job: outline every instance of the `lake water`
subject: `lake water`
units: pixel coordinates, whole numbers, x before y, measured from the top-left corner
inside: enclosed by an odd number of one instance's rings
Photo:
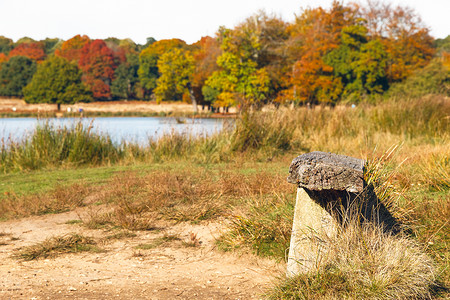
[[[213,134],[222,130],[225,122],[230,122],[222,119],[191,119],[144,117],[111,117],[103,118],[99,117],[97,118],[69,118],[49,119],[39,120],[35,118],[0,118],[0,140],[6,141],[10,138],[11,140],[18,141],[25,138],[34,132],[37,124],[46,122],[48,121],[56,127],[72,126],[81,121],[86,126],[93,125],[93,130],[98,133],[103,134],[108,134],[115,143],[130,142],[137,143],[144,145],[148,143],[149,139],[156,139],[164,134],[173,132],[186,134],[190,134],[196,136],[207,136]]]

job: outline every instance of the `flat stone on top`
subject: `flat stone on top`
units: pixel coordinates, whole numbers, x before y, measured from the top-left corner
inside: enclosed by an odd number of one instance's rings
[[[330,190],[345,191],[355,193],[362,192],[364,187],[363,170],[365,162],[364,160],[347,156],[330,153],[316,151],[298,156],[291,163],[287,180],[291,183],[296,184],[300,187],[315,191]]]

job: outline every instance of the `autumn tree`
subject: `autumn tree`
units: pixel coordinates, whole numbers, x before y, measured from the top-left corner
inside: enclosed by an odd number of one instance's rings
[[[27,103],[56,103],[59,111],[61,104],[70,104],[80,102],[87,102],[92,101],[92,95],[88,88],[83,83],[81,79],[82,73],[74,63],[70,63],[67,59],[57,56],[53,56],[38,66],[38,68],[30,83],[24,88],[24,98]]]
[[[202,38],[191,47],[193,48],[192,52],[195,64],[195,69],[193,74],[192,83],[192,87],[195,98],[199,104],[206,104],[209,108],[213,100],[217,97],[211,97],[205,100],[202,90],[205,85],[206,80],[211,76],[213,72],[218,70],[217,59],[221,52],[220,46],[217,39],[207,36]]]
[[[1,64],[7,61],[8,59],[8,58],[4,53],[0,53],[0,70],[1,68]]]
[[[94,98],[101,99],[110,99],[111,95],[110,86],[114,76],[114,70],[116,66],[114,62],[114,54],[112,50],[107,47],[106,43],[102,40],[93,40],[83,46],[78,64],[83,73],[83,81],[92,91]]]
[[[411,8],[403,6],[393,6],[392,4],[369,0],[366,5],[356,5],[358,9],[358,14],[367,21],[367,26],[370,36],[379,39],[382,43],[388,54],[387,69],[386,67],[387,76],[390,82],[396,82],[402,80],[411,74],[415,70],[424,66],[430,61],[434,54],[433,39],[429,34],[429,30],[423,23],[420,17]]]
[[[260,105],[267,97],[269,90],[269,77],[265,68],[259,68],[256,61],[257,57],[254,55],[257,51],[259,44],[256,39],[249,39],[246,43],[238,44],[233,37],[233,33],[231,29],[222,28],[220,33],[222,42],[221,47],[223,52],[218,58],[217,63],[220,69],[214,72],[206,82],[206,86],[203,92],[208,92],[207,99],[213,93],[217,94],[217,99],[214,106],[230,107],[228,106],[238,106],[242,109],[246,109],[251,106],[256,105]]]
[[[9,57],[20,56],[24,56],[39,62],[43,61],[46,57],[43,44],[38,42],[33,42],[27,43],[23,42],[25,43],[21,43],[9,52]]]
[[[292,88],[288,94],[293,99],[298,102],[302,102],[313,103],[317,102],[326,103],[335,103],[338,99],[342,91],[343,87],[341,80],[333,74],[333,68],[324,61],[325,56],[330,52],[339,47],[341,30],[346,26],[353,24],[355,20],[353,11],[348,7],[344,6],[336,0],[328,11],[321,8],[309,9],[304,10],[296,19],[294,24],[290,27],[291,39],[296,42],[288,42],[293,46],[290,50],[291,55],[298,57],[292,65]]]
[[[144,90],[144,96],[150,95],[157,86],[157,80],[159,76],[158,65],[158,61],[161,56],[165,53],[176,48],[184,48],[187,46],[185,42],[179,39],[171,39],[169,40],[162,40],[152,43],[140,53],[139,58],[139,65],[138,74],[142,87]]]
[[[65,58],[70,61],[78,63],[80,59],[81,55],[81,51],[84,46],[90,42],[90,41],[89,37],[85,35],[81,36],[77,35],[66,41],[61,44],[61,48],[55,50],[55,55]]]
[[[194,112],[197,112],[197,102],[192,88],[193,74],[195,67],[193,56],[187,51],[179,48],[175,48],[163,54],[160,58],[157,65],[160,73],[161,74],[157,81],[157,86],[154,91],[158,102],[165,100],[181,98],[183,94],[187,92],[189,95],[194,108]]]
[[[7,61],[3,63],[0,67],[0,95],[5,96],[16,96],[20,97],[23,96],[23,89],[30,81],[36,71],[36,62],[28,57],[20,56],[13,56]]]

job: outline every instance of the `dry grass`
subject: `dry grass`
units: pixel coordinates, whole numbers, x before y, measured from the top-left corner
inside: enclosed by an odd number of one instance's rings
[[[37,215],[51,213],[58,213],[71,210],[82,205],[85,198],[93,189],[82,182],[68,186],[57,186],[51,193],[46,193],[22,196],[10,193],[0,201],[0,218],[6,219],[16,217],[24,217],[32,215]]]
[[[96,246],[96,242],[91,238],[76,234],[67,234],[69,235],[59,236],[49,238],[42,242],[37,244],[25,247],[19,250],[13,257],[24,260],[33,260],[42,258],[53,257],[66,253],[73,253],[89,251],[90,252],[99,252],[104,251]]]
[[[292,187],[285,183],[284,176],[276,176],[263,172],[247,175],[240,174],[236,172],[226,171],[217,172],[205,170],[202,172],[180,171],[156,171],[144,176],[133,173],[125,173],[114,178],[111,183],[107,185],[108,190],[103,193],[99,193],[98,201],[107,204],[108,208],[93,213],[85,223],[91,228],[106,226],[118,227],[130,230],[147,230],[156,228],[154,224],[157,219],[173,220],[177,222],[188,221],[196,223],[204,220],[213,219],[230,213],[230,205],[239,203],[242,199],[270,193],[277,189],[289,191]]]
[[[282,194],[245,198],[240,204],[233,209],[233,213],[230,217],[231,223],[228,228],[218,240],[219,249],[227,250],[231,250],[239,248],[243,249],[247,249],[259,255],[273,257],[280,260],[284,259],[286,249],[289,248],[289,243],[291,234],[295,193],[288,195]]]
[[[424,249],[409,237],[401,235],[394,236],[384,232],[378,227],[371,224],[360,225],[355,219],[342,228],[337,236],[327,241],[329,247],[326,254],[322,258],[316,270],[287,279],[282,279],[270,294],[270,299],[427,299],[431,297],[431,290],[435,284],[436,274],[434,263],[429,256],[425,255]]]

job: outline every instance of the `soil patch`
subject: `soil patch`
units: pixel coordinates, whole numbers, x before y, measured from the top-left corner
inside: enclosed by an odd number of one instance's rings
[[[76,222],[69,222],[85,217],[89,208],[83,208],[70,212],[52,215],[38,216],[0,223],[0,264],[0,299],[166,299],[260,299],[273,280],[284,269],[283,265],[246,254],[242,256],[217,251],[214,241],[224,227],[224,222],[205,223],[194,225],[185,223],[174,225],[162,224],[158,230],[137,232],[135,237],[128,237],[115,240],[106,238],[115,232],[88,229]],[[26,261],[17,260],[11,257],[18,249],[40,242],[50,237],[63,235],[73,233],[94,237],[105,251],[101,253],[86,252],[74,254],[65,254],[55,258]],[[165,236],[176,236],[177,240],[167,242],[152,248],[143,250],[139,245],[150,243]],[[199,243],[192,247],[187,246],[194,236]]]

